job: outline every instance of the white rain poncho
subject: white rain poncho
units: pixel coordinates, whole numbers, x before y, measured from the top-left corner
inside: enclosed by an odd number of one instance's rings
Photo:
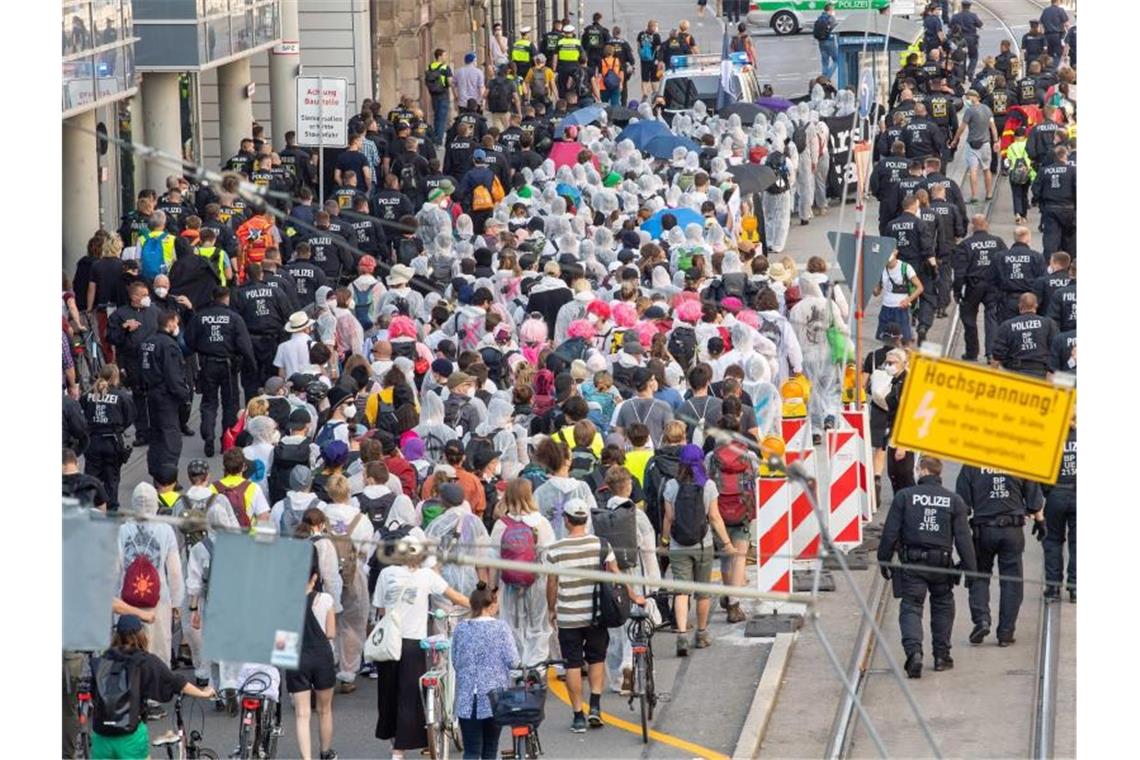
[[[446,235],[449,239],[452,234],[452,217],[447,211],[435,204],[425,204],[416,215],[418,225],[416,234],[426,247],[440,235]]]
[[[627,571],[654,580],[661,578],[660,568],[656,555],[656,534],[652,525],[644,510],[633,507],[635,515],[636,544],[638,564]],[[632,652],[630,640],[624,625],[610,629],[609,641],[606,657],[606,669],[611,687],[616,690],[620,689],[623,669],[632,667]],[[628,498],[614,496],[609,499],[604,508],[611,510],[624,507],[631,502]],[[643,596],[647,596],[655,590],[643,585],[634,585],[634,591]],[[655,607],[655,601],[647,597],[647,603]]]
[[[814,173],[815,185],[814,205],[825,212],[828,206],[827,191],[827,181],[831,168],[830,139],[830,130],[827,124],[820,117],[819,112],[813,111],[810,117],[816,132],[815,139],[819,146],[817,162]]]
[[[552,629],[547,608],[545,576],[537,575],[531,585],[519,585],[505,582],[500,575],[498,586],[500,607],[499,618],[508,624],[515,638],[521,664],[530,665],[549,659]],[[538,511],[511,517],[528,525],[535,533],[536,549],[540,551],[555,540],[555,534],[548,520]],[[497,555],[500,549],[502,539],[508,525],[500,518],[493,527],[490,537]]]
[[[534,491],[534,498],[540,512],[549,521],[557,539],[565,538],[565,522],[563,518],[563,512],[566,502],[573,498],[582,499],[592,509],[597,506],[593,492],[587,483],[568,477],[552,475]],[[587,532],[592,534],[592,520],[587,519]]]
[[[268,482],[268,476],[272,466],[274,447],[277,441],[277,424],[273,419],[266,415],[249,418],[245,427],[253,439],[253,443],[242,448],[245,459],[249,464],[249,479],[259,487],[265,495],[269,493]]]
[[[514,479],[529,460],[526,440],[520,440],[516,435],[512,420],[514,407],[509,398],[497,395],[488,403],[486,420],[476,428],[476,435],[490,437],[495,451],[499,451],[503,480]]]
[[[833,324],[846,334],[848,329],[836,304],[832,301],[823,297],[818,285],[811,279],[801,277],[799,283],[803,298],[789,312],[789,321],[795,331],[803,352],[803,371],[812,384],[808,407],[813,429],[821,431],[826,416],[837,416],[840,408],[840,366],[832,360],[831,350],[827,335],[828,328]]]
[[[792,371],[798,371],[802,366],[803,358],[800,343],[795,331],[786,318],[777,309],[757,312],[760,319],[760,333],[776,344],[777,362],[776,384],[780,385],[787,379]]]
[[[773,148],[785,153],[789,190],[779,193],[765,192],[761,194],[764,215],[766,236],[769,253],[781,253],[785,247],[789,230],[793,201],[794,190],[796,186],[798,159],[798,155],[793,141],[788,140],[788,131],[785,123],[778,120],[785,115],[780,113],[773,129]]]
[[[493,556],[487,531],[480,517],[473,513],[469,504],[465,501],[462,505],[449,508],[429,524],[425,531],[427,538],[438,540],[451,536],[459,543],[459,550],[464,556],[487,558]],[[451,587],[465,595],[470,595],[475,589],[478,582],[477,570],[473,567],[449,562],[442,565],[441,574]],[[432,597],[442,606],[448,603],[444,597]]]
[[[846,117],[850,117],[855,113],[856,107],[856,102],[855,93],[848,90],[842,90],[837,95],[836,117],[841,118]]]
[[[183,605],[184,587],[182,564],[178,541],[173,527],[161,522],[131,520],[120,525],[118,535],[119,584],[115,588],[121,588],[126,571],[136,556],[145,553],[157,570],[160,583],[159,602],[155,609],[155,622],[143,626],[148,635],[150,653],[166,658],[171,650],[172,622],[172,609]],[[145,517],[156,516],[158,509],[158,495],[151,483],[141,482],[133,490],[129,507],[124,512]]]
[[[778,389],[771,380],[772,374],[769,359],[754,352],[744,363],[745,378],[742,387],[752,400],[754,413],[761,438],[770,435],[781,436],[781,400]]]
[[[805,146],[801,153],[797,147],[798,158],[795,188],[795,203],[797,215],[801,221],[810,220],[813,216],[812,209],[815,189],[814,182],[814,170],[818,155],[815,130],[810,121],[810,111],[806,103],[801,103],[796,107],[795,124],[797,128],[803,127],[805,131]]]
[[[426,383],[430,375],[425,378],[425,388],[422,394],[420,413],[420,423],[412,429],[425,443],[425,455],[429,462],[437,465],[445,463],[444,454],[444,447],[448,441],[459,438],[457,431],[444,423],[444,404],[440,395],[426,388]]]
[[[457,241],[472,241],[475,236],[473,225],[473,221],[469,215],[465,213],[455,219],[455,237]]]

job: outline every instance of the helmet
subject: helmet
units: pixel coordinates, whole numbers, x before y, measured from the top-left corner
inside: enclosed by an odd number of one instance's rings
[[[322,382],[318,380],[314,380],[305,387],[306,400],[312,403],[318,403],[326,397],[328,393],[328,387]]]

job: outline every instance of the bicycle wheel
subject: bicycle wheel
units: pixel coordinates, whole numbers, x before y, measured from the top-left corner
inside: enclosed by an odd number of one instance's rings
[[[446,760],[449,756],[449,746],[446,728],[444,722],[443,701],[441,691],[433,688],[432,695],[434,721],[427,726],[428,749],[432,760]]]
[[[646,698],[648,706],[648,719],[651,723],[654,716],[654,712],[658,699],[655,688],[654,664],[651,646],[647,651],[644,657],[645,670]]]
[[[217,753],[211,749],[201,748],[196,751],[195,757],[207,760],[219,760],[219,757]]]
[[[75,757],[78,760],[85,760],[90,757],[90,737],[87,729],[80,729],[77,733],[75,740]]]
[[[247,760],[251,757],[253,738],[253,717],[249,710],[242,710],[241,725],[239,732],[239,746],[237,756],[243,760]]]
[[[648,743],[648,706],[646,696],[644,665],[643,656],[639,655],[633,659],[634,673],[634,687],[637,693],[639,702],[641,729],[643,743]]]

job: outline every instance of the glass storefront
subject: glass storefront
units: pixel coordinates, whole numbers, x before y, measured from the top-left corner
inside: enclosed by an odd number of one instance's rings
[[[132,22],[130,0],[66,0],[63,4],[62,29],[62,110],[65,115],[77,112],[99,101],[103,101],[125,93],[135,86]]]

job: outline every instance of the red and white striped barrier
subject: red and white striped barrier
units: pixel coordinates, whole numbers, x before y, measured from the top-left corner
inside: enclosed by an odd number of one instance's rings
[[[842,415],[844,426],[855,432],[859,439],[860,453],[858,467],[858,486],[861,492],[859,496],[862,519],[866,522],[871,521],[878,508],[875,498],[875,490],[873,486],[873,453],[869,435],[869,410],[865,404],[862,409],[857,411],[851,404],[844,408]]]
[[[791,535],[790,484],[785,477],[766,477],[760,477],[757,492],[757,586],[759,591],[792,593],[792,554]]]
[[[858,435],[854,430],[829,430],[826,437],[829,462],[829,532],[834,543],[845,551],[862,544],[861,493],[859,486],[859,471],[861,464],[861,447]]]
[[[797,482],[791,481],[787,484],[791,490],[792,548],[796,560],[812,560],[819,558],[820,537],[819,524],[804,486]],[[810,419],[806,417],[782,419],[782,436],[785,442],[785,459],[788,464],[799,462],[813,478],[817,475]]]

